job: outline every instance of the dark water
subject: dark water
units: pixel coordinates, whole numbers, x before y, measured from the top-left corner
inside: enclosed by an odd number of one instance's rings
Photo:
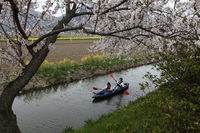
[[[92,87],[95,86],[101,88],[105,86],[108,81],[113,85],[115,85],[115,81],[107,75],[81,80],[80,81],[68,84],[64,84],[57,86],[49,87],[40,91],[36,91],[16,97],[13,106],[14,113],[17,115],[17,119],[19,127],[23,133],[61,133],[67,125],[72,127],[75,129],[83,126],[85,122],[89,119],[95,119],[99,118],[102,114],[106,114],[110,112],[114,111],[118,108],[127,105],[131,101],[133,101],[144,94],[139,88],[138,83],[144,82],[143,75],[148,71],[159,75],[159,73],[154,70],[151,70],[152,66],[149,65],[114,73],[113,74],[116,79],[123,76],[124,82],[130,82],[129,91],[129,95],[124,94],[120,94],[108,99],[102,100],[95,100],[92,98],[93,92],[97,92],[99,90],[93,90]],[[155,88],[151,88],[152,90]]]

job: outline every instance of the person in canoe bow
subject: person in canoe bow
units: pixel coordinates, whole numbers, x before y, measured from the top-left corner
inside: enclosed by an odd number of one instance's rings
[[[100,90],[103,90],[98,93],[100,94],[105,93],[105,91],[112,91],[110,82],[109,81],[106,85],[106,87],[105,87],[102,89]],[[96,92],[94,92],[92,93],[96,94]]]
[[[109,91],[110,89],[111,91],[111,85],[109,81],[104,89]]]
[[[97,94],[102,94],[106,92],[107,91],[112,91],[110,82],[108,82],[106,86],[106,87],[103,88],[102,91],[101,91]],[[98,93],[92,92],[95,94],[96,94]]]

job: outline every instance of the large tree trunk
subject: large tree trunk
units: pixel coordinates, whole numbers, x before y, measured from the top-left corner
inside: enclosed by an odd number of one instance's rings
[[[17,116],[13,113],[12,109],[6,109],[8,110],[4,109],[6,110],[1,110],[0,115],[0,133],[21,133],[21,132],[18,127],[16,117]]]

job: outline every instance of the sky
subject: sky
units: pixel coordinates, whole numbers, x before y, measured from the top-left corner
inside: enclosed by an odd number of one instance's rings
[[[46,4],[44,3],[48,0],[35,0],[33,1],[37,1],[38,5],[39,3],[39,8],[35,10],[41,12],[42,10],[42,6]],[[58,17],[62,15],[63,14],[60,9],[57,13],[58,14],[54,14],[54,16]],[[50,1],[54,1],[56,0],[52,0]],[[59,0],[62,1],[64,0]]]

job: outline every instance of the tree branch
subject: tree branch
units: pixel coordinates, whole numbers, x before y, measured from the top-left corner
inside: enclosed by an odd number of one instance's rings
[[[101,13],[103,14],[108,13],[110,11],[116,8],[117,7],[121,6],[122,4],[128,1],[129,0],[123,0],[123,1],[110,8],[109,8]]]
[[[22,35],[24,39],[28,39],[28,38],[21,26],[18,16],[19,11],[17,6],[16,5],[13,0],[9,0],[9,2],[10,2],[13,14],[13,18],[15,21],[18,29]]]
[[[30,9],[31,0],[29,0],[27,7],[26,16],[25,20],[24,29],[26,29],[27,22],[28,18],[29,9]]]
[[[80,12],[82,13],[77,13],[76,12],[75,17],[85,15],[95,15],[91,12]]]
[[[1,15],[1,11],[3,6],[4,5],[0,4],[0,13]]]

